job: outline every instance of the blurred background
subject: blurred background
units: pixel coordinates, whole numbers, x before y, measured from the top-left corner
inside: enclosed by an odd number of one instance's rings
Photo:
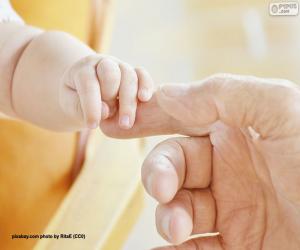
[[[281,77],[299,82],[299,51],[300,43],[299,16],[269,16],[269,1],[259,0],[244,1],[230,0],[217,1],[185,0],[154,0],[150,1],[142,0],[116,0],[115,8],[115,20],[110,48],[111,53],[135,65],[143,65],[151,72],[157,83],[166,82],[184,82],[196,80],[217,72],[227,72],[243,74],[252,74],[267,77]]]

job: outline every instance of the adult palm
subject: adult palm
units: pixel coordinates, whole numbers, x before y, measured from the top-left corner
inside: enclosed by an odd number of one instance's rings
[[[157,227],[160,234],[167,240],[176,245],[158,249],[176,249],[180,250],[215,249],[235,250],[240,249],[300,249],[300,241],[298,235],[300,231],[300,90],[288,81],[229,75],[215,75],[195,84],[177,85],[167,85],[159,89],[151,102],[139,107],[136,124],[132,130],[124,131],[117,128],[115,120],[108,120],[102,124],[103,132],[114,137],[134,137],[157,134],[180,134],[188,136],[168,139],[155,147],[145,160],[142,171],[143,182],[148,193],[160,202],[156,212]],[[186,242],[189,236],[210,232],[219,232],[219,235],[211,237],[194,237]]]

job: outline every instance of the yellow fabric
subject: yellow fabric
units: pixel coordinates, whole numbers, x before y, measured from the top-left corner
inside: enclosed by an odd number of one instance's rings
[[[72,34],[82,40],[87,42],[89,27],[89,22],[90,6],[91,0],[51,0],[47,1],[43,0],[12,0],[11,2],[14,8],[20,15],[25,21],[28,24],[41,27],[45,29],[57,29],[65,31]]]
[[[71,186],[71,177],[70,170],[74,157],[76,142],[76,133],[55,133],[38,128],[29,124],[16,121],[0,120],[0,218],[1,226],[0,243],[1,249],[31,249],[35,243],[35,240],[11,240],[11,234],[18,233],[29,234],[41,233],[47,225]],[[76,36],[83,41],[87,41],[88,27],[89,7],[90,1],[86,0],[51,0],[47,1],[39,0],[13,0],[12,3],[15,9],[25,21],[26,23],[46,29],[53,29],[66,31]]]
[[[11,234],[18,233],[29,234],[42,232],[45,227],[70,188],[71,184],[71,178],[70,169],[74,157],[75,135],[54,133],[35,127],[31,125],[14,121],[0,120],[0,221],[1,225],[0,242],[1,249],[8,249],[12,250],[25,249],[31,249],[36,242],[33,240],[11,240]]]
[[[99,130],[94,130],[88,144],[85,163],[81,172],[76,181],[65,198],[62,204],[53,217],[44,232],[46,234],[58,234],[62,232],[79,232],[87,234],[85,240],[76,240],[62,239],[58,240],[46,239],[40,240],[33,250],[81,249],[114,250],[121,250],[123,245],[143,206],[143,193],[140,181],[140,167],[142,163],[141,150],[140,144],[138,139],[132,140],[117,140],[105,139]]]

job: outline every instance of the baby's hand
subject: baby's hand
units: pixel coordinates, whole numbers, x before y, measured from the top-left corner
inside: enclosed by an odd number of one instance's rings
[[[64,112],[69,116],[73,118],[76,122],[80,122],[84,127],[95,128],[99,126],[101,121],[115,115],[118,111],[119,116],[118,121],[121,128],[126,129],[130,129],[135,122],[136,112],[138,101],[146,102],[151,99],[153,92],[153,82],[148,72],[141,68],[133,68],[130,65],[110,56],[94,55],[85,58],[79,61],[66,71],[63,78],[63,83],[60,90],[60,104]]]

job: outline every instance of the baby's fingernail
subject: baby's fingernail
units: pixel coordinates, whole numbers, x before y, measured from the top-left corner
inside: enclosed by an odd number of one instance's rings
[[[189,90],[190,86],[187,84],[167,84],[160,87],[161,92],[167,96],[172,97],[177,97],[185,95],[188,90]]]
[[[171,213],[166,213],[161,222],[161,227],[162,229],[164,234],[165,234],[170,241],[171,238],[170,229]]]
[[[146,89],[143,89],[139,91],[139,99],[143,101],[148,101],[151,97],[151,93],[150,91]]]
[[[129,129],[131,127],[130,124],[130,117],[127,115],[123,115],[120,117],[119,124],[120,126],[125,129]]]

